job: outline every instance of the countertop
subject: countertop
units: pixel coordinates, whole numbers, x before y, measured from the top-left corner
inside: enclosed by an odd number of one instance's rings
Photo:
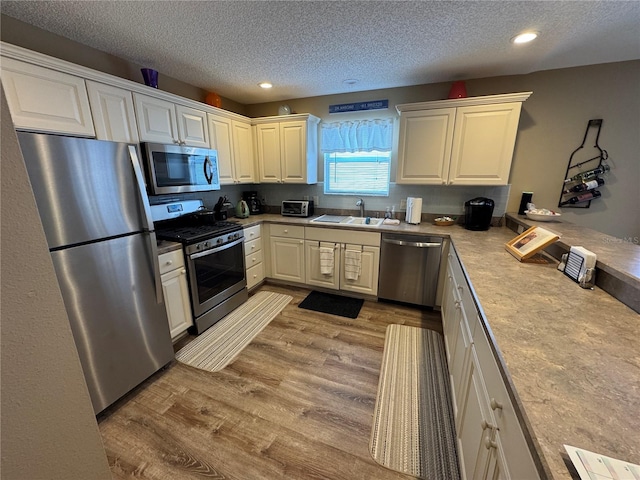
[[[246,226],[264,222],[358,229],[373,231],[444,235],[450,238],[461,259],[478,302],[485,329],[492,340],[500,363],[506,367],[506,380],[514,388],[530,431],[537,443],[542,462],[553,479],[571,479],[570,474],[563,460],[565,443],[640,465],[640,350],[637,340],[640,336],[640,315],[601,289],[583,289],[556,269],[557,261],[545,265],[519,262],[505,250],[504,244],[516,235],[504,226],[480,232],[469,231],[460,226],[440,227],[430,224],[369,227],[351,227],[312,223],[307,219],[264,214],[237,221]],[[594,247],[620,241],[603,241],[606,235],[564,224],[540,224],[561,234],[565,242],[582,245],[596,252],[602,265],[637,279],[637,257],[627,260],[614,249],[608,250]]]

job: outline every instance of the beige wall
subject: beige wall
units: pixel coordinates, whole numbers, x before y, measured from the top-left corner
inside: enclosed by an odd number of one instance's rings
[[[466,81],[468,96],[475,96],[528,91],[534,93],[523,105],[510,180],[512,186],[507,211],[517,212],[522,191],[534,191],[533,202],[540,208],[556,209],[563,180],[571,152],[581,144],[589,119],[602,118],[604,122],[598,144],[608,152],[613,170],[606,178],[607,185],[601,189],[603,197],[593,202],[589,209],[562,209],[563,217],[568,221],[622,238],[640,237],[640,87],[640,61],[623,62],[540,72],[524,75],[478,79]],[[338,121],[353,118],[359,114],[328,114],[328,105],[368,100],[389,99],[390,111],[373,111],[368,114],[382,117],[395,114],[395,104],[446,99],[450,84],[439,83],[419,86],[299,99],[275,103],[247,105],[247,115],[252,117],[275,115],[280,104],[287,103],[294,112],[308,112],[320,117],[324,121]],[[395,169],[396,155],[394,151],[392,169]]]
[[[1,456],[2,479],[7,480],[63,480],[112,479],[76,349],[24,164],[3,92],[0,88],[2,120],[1,155],[1,269],[2,273],[0,330],[1,334]]]
[[[140,68],[145,67],[156,68],[159,72],[159,89],[197,101],[204,102],[207,91],[163,74],[161,66],[153,65],[139,65],[73,41],[61,36],[50,33],[7,16],[1,15],[0,39],[6,42],[90,68],[143,84]],[[244,115],[244,105],[221,96],[222,108]]]

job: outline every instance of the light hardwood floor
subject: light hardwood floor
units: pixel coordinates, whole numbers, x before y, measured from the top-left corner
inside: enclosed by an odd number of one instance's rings
[[[207,372],[175,362],[148,380],[108,410],[98,421],[114,479],[132,478],[165,480],[204,479],[270,480],[279,479],[404,479],[415,478],[383,468],[371,458],[368,449],[386,326],[392,322],[442,331],[440,314],[387,303],[366,302],[356,320],[296,308],[311,290],[265,285],[259,289],[290,294],[294,299],[242,352],[233,363],[218,373]]]

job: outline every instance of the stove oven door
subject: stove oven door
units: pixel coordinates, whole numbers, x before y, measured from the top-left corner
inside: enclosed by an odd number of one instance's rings
[[[198,317],[228,298],[246,287],[244,244],[244,238],[242,237],[237,240],[217,248],[195,253],[188,256],[189,285],[191,294],[191,299],[194,316]]]

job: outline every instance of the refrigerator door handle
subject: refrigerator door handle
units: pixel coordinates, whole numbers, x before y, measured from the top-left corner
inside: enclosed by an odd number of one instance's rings
[[[156,303],[163,303],[164,299],[162,287],[161,275],[160,272],[158,255],[157,240],[155,232],[151,231],[152,232],[148,232],[151,254],[151,261],[153,269],[154,279],[156,294]]]
[[[144,214],[145,229],[149,236],[150,247],[151,251],[151,260],[155,284],[156,296],[156,302],[159,304],[164,301],[162,287],[158,256],[157,241],[154,228],[150,205],[146,191],[144,177],[137,154],[137,150],[135,146],[129,144],[128,148],[131,161],[138,187],[141,202],[143,206]]]
[[[144,214],[145,230],[150,231],[154,230],[154,227],[149,200],[146,194],[146,187],[143,172],[139,161],[136,147],[133,145],[129,145],[128,148],[131,161],[137,183],[141,201],[143,206]]]

